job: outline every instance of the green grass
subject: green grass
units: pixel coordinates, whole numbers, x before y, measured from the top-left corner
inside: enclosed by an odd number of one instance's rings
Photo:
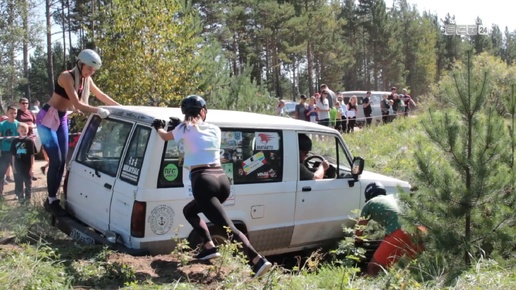
[[[349,259],[340,260],[323,256],[321,252],[314,252],[311,257],[292,269],[285,269],[277,265],[264,277],[257,280],[250,279],[251,271],[235,243],[221,246],[223,257],[210,264],[190,264],[191,252],[185,247],[179,247],[167,257],[173,261],[163,261],[164,257],[148,258],[139,261],[156,270],[158,277],[146,276],[130,262],[112,259],[113,252],[100,246],[90,246],[76,245],[65,236],[50,226],[48,216],[39,205],[28,206],[8,205],[0,202],[0,236],[16,235],[13,244],[0,246],[0,289],[7,289],[207,289],[516,289],[516,269],[512,261],[478,260],[468,269],[452,269],[445,256],[432,256],[424,254],[414,261],[395,267],[375,278],[367,278],[360,275]],[[415,117],[397,120],[387,125],[374,126],[344,137],[354,155],[363,157],[366,161],[366,169],[409,181],[413,185],[417,183],[413,173],[418,169],[412,157],[417,147],[417,141],[424,136],[419,119]],[[343,243],[344,253],[352,243]]]

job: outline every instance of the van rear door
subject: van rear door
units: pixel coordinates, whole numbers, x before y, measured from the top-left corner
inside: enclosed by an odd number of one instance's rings
[[[110,209],[115,181],[121,162],[122,155],[127,143],[133,124],[109,118],[102,120],[99,116],[93,115],[83,133],[78,150],[71,161],[67,187],[67,207],[77,218],[100,232],[104,232],[109,229]]]

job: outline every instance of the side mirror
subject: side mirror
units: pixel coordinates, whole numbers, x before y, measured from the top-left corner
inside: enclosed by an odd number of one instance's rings
[[[354,179],[358,180],[359,175],[361,175],[364,169],[365,161],[363,158],[359,157],[355,157],[353,160],[351,172]]]

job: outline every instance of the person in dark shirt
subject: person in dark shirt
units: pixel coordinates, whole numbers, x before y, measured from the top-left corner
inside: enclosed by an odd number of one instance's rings
[[[12,141],[11,146],[12,161],[15,184],[15,193],[19,201],[30,200],[31,196],[32,177],[34,176],[33,168],[34,162],[35,146],[33,140],[28,136],[29,128],[28,124],[19,122],[18,129],[19,136]]]
[[[370,126],[372,121],[372,115],[371,117],[372,111],[371,103],[372,103],[370,96],[371,96],[371,92],[369,91],[367,91],[366,96],[363,100],[363,105],[364,115],[366,119],[366,122],[367,126]]]
[[[303,163],[306,158],[311,150],[312,146],[312,142],[310,138],[305,134],[299,134],[298,137],[299,148],[300,164],[300,180],[309,180],[320,179],[324,178],[324,174],[329,167],[329,163],[325,160],[319,165],[315,172],[311,172]]]

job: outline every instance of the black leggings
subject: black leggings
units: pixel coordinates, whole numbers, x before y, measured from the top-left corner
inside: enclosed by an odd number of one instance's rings
[[[198,214],[202,212],[214,225],[222,227],[229,227],[233,233],[234,239],[242,243],[244,253],[248,256],[249,261],[252,261],[258,254],[244,234],[236,228],[232,221],[228,218],[221,204],[229,197],[230,191],[230,183],[222,167],[202,167],[193,169],[191,173],[192,189],[194,200],[190,202],[184,207],[183,212],[187,220],[201,237],[204,243],[208,242],[212,240],[209,230],[201,226],[201,220]]]

